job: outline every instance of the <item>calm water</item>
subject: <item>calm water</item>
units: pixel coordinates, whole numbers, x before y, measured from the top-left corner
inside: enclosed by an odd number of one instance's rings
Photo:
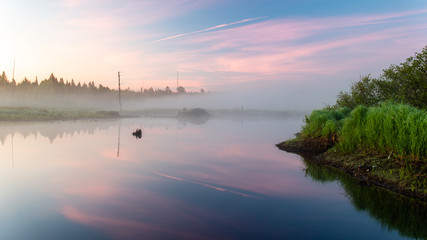
[[[317,166],[310,160],[277,149],[274,144],[291,137],[300,128],[301,120],[276,120],[240,121],[213,119],[202,125],[182,122],[172,119],[139,119],[37,123],[0,123],[0,239],[226,239],[400,239],[406,237],[427,238],[427,211],[425,205],[403,199],[376,188],[360,186],[347,176],[330,169]],[[143,129],[143,139],[136,139],[130,134],[137,128]]]

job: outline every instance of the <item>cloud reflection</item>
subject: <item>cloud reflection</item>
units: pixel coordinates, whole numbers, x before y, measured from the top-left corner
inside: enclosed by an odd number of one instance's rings
[[[213,120],[203,125],[189,125],[181,129],[175,119],[169,119],[164,122],[154,119],[122,119],[122,133],[129,132],[121,136],[121,156],[117,159],[116,154],[118,126],[113,127],[111,122],[97,122],[101,127],[95,129],[92,134],[88,131],[82,131],[77,134],[64,136],[51,142],[46,139],[35,140],[23,137],[16,138],[15,147],[16,166],[14,171],[8,174],[26,173],[20,181],[30,181],[25,185],[30,189],[44,188],[36,193],[56,199],[51,206],[68,220],[107,234],[116,239],[167,238],[204,239],[215,239],[229,235],[222,232],[224,226],[238,232],[246,227],[238,219],[241,213],[233,204],[238,202],[253,201],[260,204],[263,199],[277,198],[286,199],[296,199],[303,196],[321,198],[328,198],[333,189],[326,190],[312,185],[310,179],[304,177],[302,171],[303,165],[298,157],[276,150],[271,136],[281,137],[285,133],[276,131],[283,125],[283,120],[274,120],[265,125],[263,121],[246,122],[242,124],[226,120]],[[142,127],[144,131],[144,141],[136,141],[130,133],[136,127]],[[60,122],[57,129],[73,129],[74,122]],[[10,146],[6,143],[0,148],[6,152]],[[237,211],[229,216],[226,211]]]

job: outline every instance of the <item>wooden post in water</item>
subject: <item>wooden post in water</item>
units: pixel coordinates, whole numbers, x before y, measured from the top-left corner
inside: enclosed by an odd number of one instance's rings
[[[119,100],[120,112],[122,111],[121,96],[121,91],[120,84],[121,86],[120,77],[120,70],[118,73],[118,86]]]

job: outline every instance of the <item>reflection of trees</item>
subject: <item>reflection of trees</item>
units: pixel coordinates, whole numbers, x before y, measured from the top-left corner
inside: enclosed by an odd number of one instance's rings
[[[321,166],[309,158],[304,158],[305,169],[306,175],[310,176],[314,181],[325,182],[339,180],[350,199],[354,207],[359,211],[367,211],[371,217],[377,220],[381,225],[389,230],[397,230],[402,236],[427,239],[427,229],[425,224],[427,221],[427,204],[395,194],[384,189],[374,186],[360,185],[350,176],[338,170],[325,166]]]
[[[51,143],[57,138],[61,138],[65,136],[72,136],[83,133],[92,135],[96,130],[103,130],[113,126],[117,126],[117,122],[113,120],[109,121],[87,121],[47,122],[39,122],[5,123],[0,124],[0,141],[2,146],[9,135],[13,136],[18,133],[25,138],[32,136],[37,137],[37,135],[48,138]]]
[[[182,129],[186,127],[175,119],[169,118],[136,118],[132,119],[118,119],[88,120],[66,121],[29,122],[0,122],[0,144],[3,145],[8,137],[17,134],[21,135],[25,138],[32,137],[36,138],[39,136],[48,138],[51,143],[58,139],[68,136],[72,136],[82,134],[86,134],[93,135],[96,131],[105,130],[111,127],[118,128],[137,124],[139,128],[150,129],[163,129],[176,128]],[[131,135],[133,129],[126,133],[122,133],[122,136],[126,134]],[[181,125],[176,126],[176,122]]]

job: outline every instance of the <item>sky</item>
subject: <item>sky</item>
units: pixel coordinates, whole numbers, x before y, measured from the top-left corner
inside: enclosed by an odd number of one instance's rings
[[[117,88],[117,71],[121,72],[122,87],[133,89],[176,87],[177,75],[179,71],[179,84],[191,91],[204,90],[237,94],[247,98],[256,99],[260,105],[276,102],[287,108],[298,106],[308,109],[334,103],[338,92],[348,90],[352,82],[357,81],[361,75],[370,74],[375,77],[392,64],[398,64],[423,49],[427,44],[427,0],[360,0],[356,1],[326,0],[124,0],[40,0],[36,1],[12,0],[0,0],[0,71],[4,71],[11,80],[15,61],[15,80],[20,83],[26,76],[30,81],[47,79],[52,72],[56,77],[83,83],[91,81],[112,88]]]

